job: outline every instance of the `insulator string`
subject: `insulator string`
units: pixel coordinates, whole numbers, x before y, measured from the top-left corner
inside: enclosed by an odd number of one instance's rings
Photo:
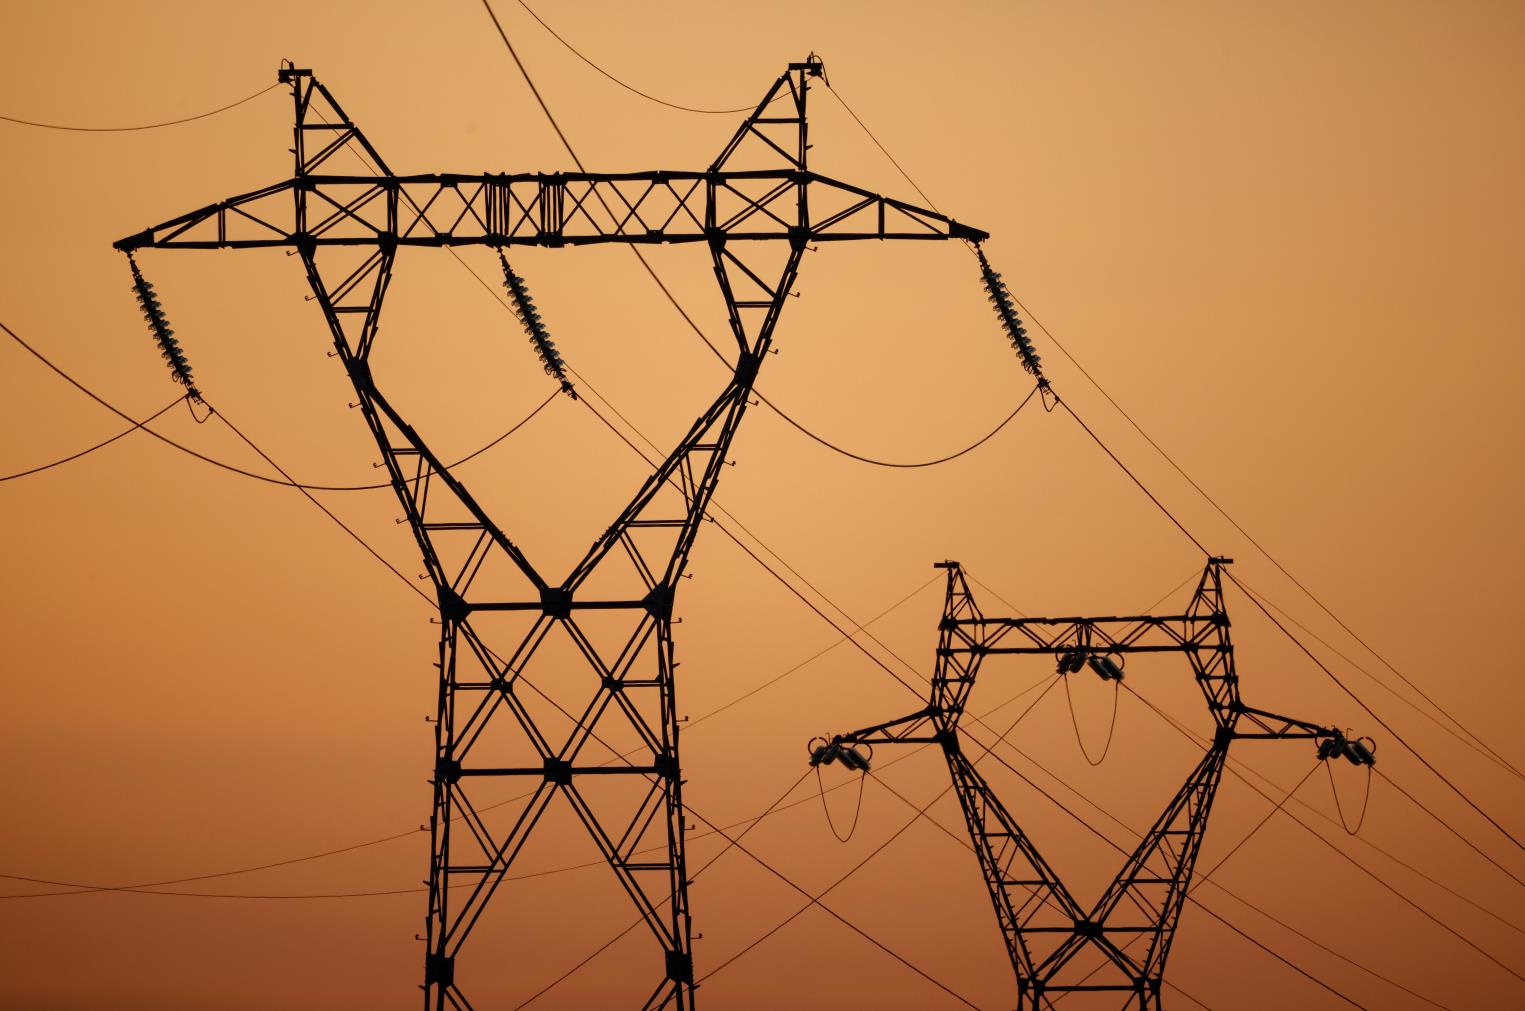
[[[999,274],[994,271],[981,248],[977,245],[975,251],[979,261],[983,283],[986,289],[988,299],[992,305],[1013,348],[1017,351],[1025,371],[1037,378],[1041,387],[1048,385],[1041,369],[1041,358],[1037,353],[1017,311],[1012,295]]]
[[[154,288],[143,276],[130,250],[127,254],[133,278],[133,289],[147,323],[175,381],[185,387],[191,400],[200,402],[202,397],[195,384],[189,362],[174,335]]]
[[[523,326],[542,363],[545,372],[560,382],[562,391],[575,400],[579,398],[567,376],[566,364],[549,334],[522,277],[513,271],[503,252],[499,250],[500,260],[504,274],[505,287],[510,297],[512,310]]]

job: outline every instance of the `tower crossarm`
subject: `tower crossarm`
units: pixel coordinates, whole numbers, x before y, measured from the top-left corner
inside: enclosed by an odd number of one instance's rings
[[[946,648],[951,652],[990,655],[1057,655],[1080,649],[1110,654],[1185,652],[1208,648],[1212,626],[1195,616],[1181,614],[1102,617],[1015,618],[987,617],[956,621],[957,626],[967,631],[966,641],[952,643]]]
[[[903,717],[883,723],[830,737],[829,743],[837,745],[923,744],[936,743],[940,740],[933,722],[936,710],[930,706]]]
[[[1236,710],[1238,718],[1234,725],[1233,736],[1237,739],[1311,739],[1320,741],[1333,740],[1344,737],[1339,730],[1256,708],[1241,705]]]
[[[417,175],[327,174],[301,175],[207,205],[120,239],[115,248],[243,248],[325,246],[437,247],[482,246],[559,246],[611,243],[642,244],[774,240],[812,243],[864,239],[930,240],[951,239],[983,240],[987,233],[930,210],[809,171],[784,168],[749,171],[651,171],[619,173],[424,174]],[[806,194],[811,215],[801,226],[797,204],[801,188]]]

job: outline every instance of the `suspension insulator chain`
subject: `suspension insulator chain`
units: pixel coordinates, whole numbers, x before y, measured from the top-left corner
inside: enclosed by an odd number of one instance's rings
[[[1036,352],[1018,313],[1013,299],[1000,274],[994,271],[981,248],[976,247],[984,285],[987,291],[988,299],[992,304],[1013,347],[1018,353],[1024,369],[1038,380],[1040,387],[1047,389],[1048,383],[1041,370],[1041,358]]]
[[[513,271],[500,249],[500,259],[504,274],[505,285],[511,300],[513,311],[524,327],[546,373],[560,381],[561,390],[575,400],[579,398],[567,376],[565,362],[552,341],[532,298],[528,292],[523,278]]]
[[[133,277],[133,289],[151,331],[171,371],[174,381],[184,386],[192,400],[202,403],[202,397],[195,385],[190,365],[168,322],[154,288],[143,276],[130,251],[128,257]]]

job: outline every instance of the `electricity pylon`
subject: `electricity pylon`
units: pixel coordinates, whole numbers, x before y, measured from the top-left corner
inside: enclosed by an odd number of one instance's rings
[[[642,1007],[692,1009],[695,996],[671,621],[675,593],[805,250],[814,243],[867,239],[981,241],[987,234],[937,213],[816,174],[807,168],[807,94],[822,65],[816,58],[789,65],[706,170],[618,173],[396,175],[322,84],[308,70],[281,69],[296,104],[293,178],[204,207],[119,241],[118,249],[284,247],[298,253],[436,590],[442,626],[424,985],[426,1009],[471,1008],[462,984],[483,977],[483,960],[466,966],[462,948],[551,802],[561,796],[580,820],[662,951]],[[370,367],[384,297],[399,248],[479,245],[493,247],[682,242],[707,243],[737,348],[732,379],[567,575],[559,580],[542,575],[383,393]],[[519,277],[502,261],[510,292],[549,372],[559,366]],[[570,709],[552,702],[531,680],[537,672],[563,690],[580,677],[588,694]],[[613,734],[633,743],[619,761],[589,762],[587,745]],[[375,168],[372,175],[334,173],[329,161],[351,145]],[[500,776],[529,790],[520,796],[485,804]]]
[[[1124,1011],[1158,1011],[1166,962],[1231,743],[1238,738],[1316,740],[1320,759],[1344,757],[1356,765],[1373,765],[1374,755],[1364,740],[1350,739],[1336,730],[1247,706],[1241,700],[1223,593],[1221,567],[1230,560],[1211,557],[1185,612],[1176,615],[1084,618],[997,618],[982,615],[958,562],[945,562],[947,586],[929,705],[905,717],[830,738],[812,751],[812,764],[840,761],[851,768],[864,768],[865,758],[854,746],[903,743],[938,744],[946,760],[1018,985],[1018,1011],[1049,1007],[1058,996],[1070,992],[1125,993]],[[1068,676],[1088,666],[1105,680],[1121,680],[1126,655],[1138,653],[1179,653],[1186,656],[1216,726],[1211,746],[1094,905],[1086,908],[1073,896],[962,749],[957,727],[983,660],[992,655],[1050,654],[1058,659],[1058,676]],[[1074,962],[1084,952],[1100,953],[1103,967],[1093,975],[1081,977]]]

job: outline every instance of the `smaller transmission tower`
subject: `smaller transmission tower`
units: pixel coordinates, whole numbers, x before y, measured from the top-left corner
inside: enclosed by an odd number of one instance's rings
[[[854,744],[935,743],[942,748],[1017,981],[1019,1011],[1049,1007],[1059,995],[1075,992],[1127,994],[1124,1011],[1158,1011],[1164,970],[1231,742],[1241,738],[1317,740],[1320,760],[1341,756],[1360,766],[1375,763],[1371,747],[1336,730],[1247,706],[1241,701],[1222,587],[1223,558],[1210,558],[1187,608],[1182,614],[1084,618],[993,618],[981,614],[958,562],[945,562],[947,588],[929,705],[908,716],[834,737],[813,750],[813,765],[839,760],[856,768],[864,761]],[[1187,658],[1217,728],[1211,746],[1094,905],[1081,906],[962,750],[957,728],[983,659],[994,654],[1048,654],[1056,657],[1060,677],[1089,667],[1103,679],[1120,680],[1126,655],[1134,653],[1180,653]],[[1082,977],[1075,962],[1087,950],[1103,956],[1101,971]]]

